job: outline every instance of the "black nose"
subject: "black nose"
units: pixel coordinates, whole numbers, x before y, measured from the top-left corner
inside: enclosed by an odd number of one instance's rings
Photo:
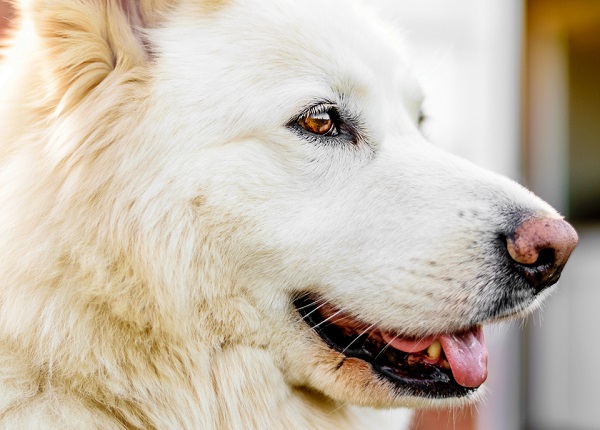
[[[512,235],[508,236],[506,242],[508,252],[518,270],[525,278],[530,285],[539,292],[545,288],[557,282],[567,261],[578,241],[577,233],[571,225],[562,219],[544,218],[528,218],[517,227]]]

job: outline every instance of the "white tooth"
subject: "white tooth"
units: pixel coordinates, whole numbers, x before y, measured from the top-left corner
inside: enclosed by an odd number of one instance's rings
[[[427,357],[432,360],[437,360],[440,358],[442,349],[441,343],[437,340],[436,340],[428,347],[427,352]]]

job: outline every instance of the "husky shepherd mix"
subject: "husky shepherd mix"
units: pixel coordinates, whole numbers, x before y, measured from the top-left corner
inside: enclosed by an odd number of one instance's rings
[[[487,374],[487,354],[481,327],[487,323],[526,315],[548,295],[577,241],[576,233],[551,207],[518,185],[432,147],[419,132],[421,93],[396,36],[360,5],[348,0],[22,0],[18,27],[6,49],[0,101],[0,429],[325,429],[378,428],[369,409],[455,404],[476,400]]]

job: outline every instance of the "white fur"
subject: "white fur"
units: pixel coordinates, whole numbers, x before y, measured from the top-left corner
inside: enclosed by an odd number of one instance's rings
[[[379,428],[365,409],[354,409],[347,404],[384,408],[425,404],[423,399],[399,396],[358,362],[335,371],[336,357],[299,318],[290,301],[300,290],[316,293],[358,317],[403,334],[419,336],[464,329],[476,319],[493,289],[486,283],[471,282],[481,270],[487,243],[503,225],[507,207],[554,218],[558,214],[519,185],[443,152],[426,142],[415,125],[422,96],[397,37],[358,3],[343,1],[62,0],[23,0],[21,26],[6,54],[0,105],[0,422],[2,429],[81,428],[92,429]],[[308,106],[324,99],[334,103],[359,120],[363,139],[356,145],[321,144],[286,127]],[[540,298],[505,313],[532,309]]]

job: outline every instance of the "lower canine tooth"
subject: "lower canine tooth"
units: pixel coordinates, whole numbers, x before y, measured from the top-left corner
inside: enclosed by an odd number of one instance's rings
[[[433,360],[437,360],[440,358],[442,349],[441,343],[437,340],[435,340],[428,348],[426,354],[429,359]]]

